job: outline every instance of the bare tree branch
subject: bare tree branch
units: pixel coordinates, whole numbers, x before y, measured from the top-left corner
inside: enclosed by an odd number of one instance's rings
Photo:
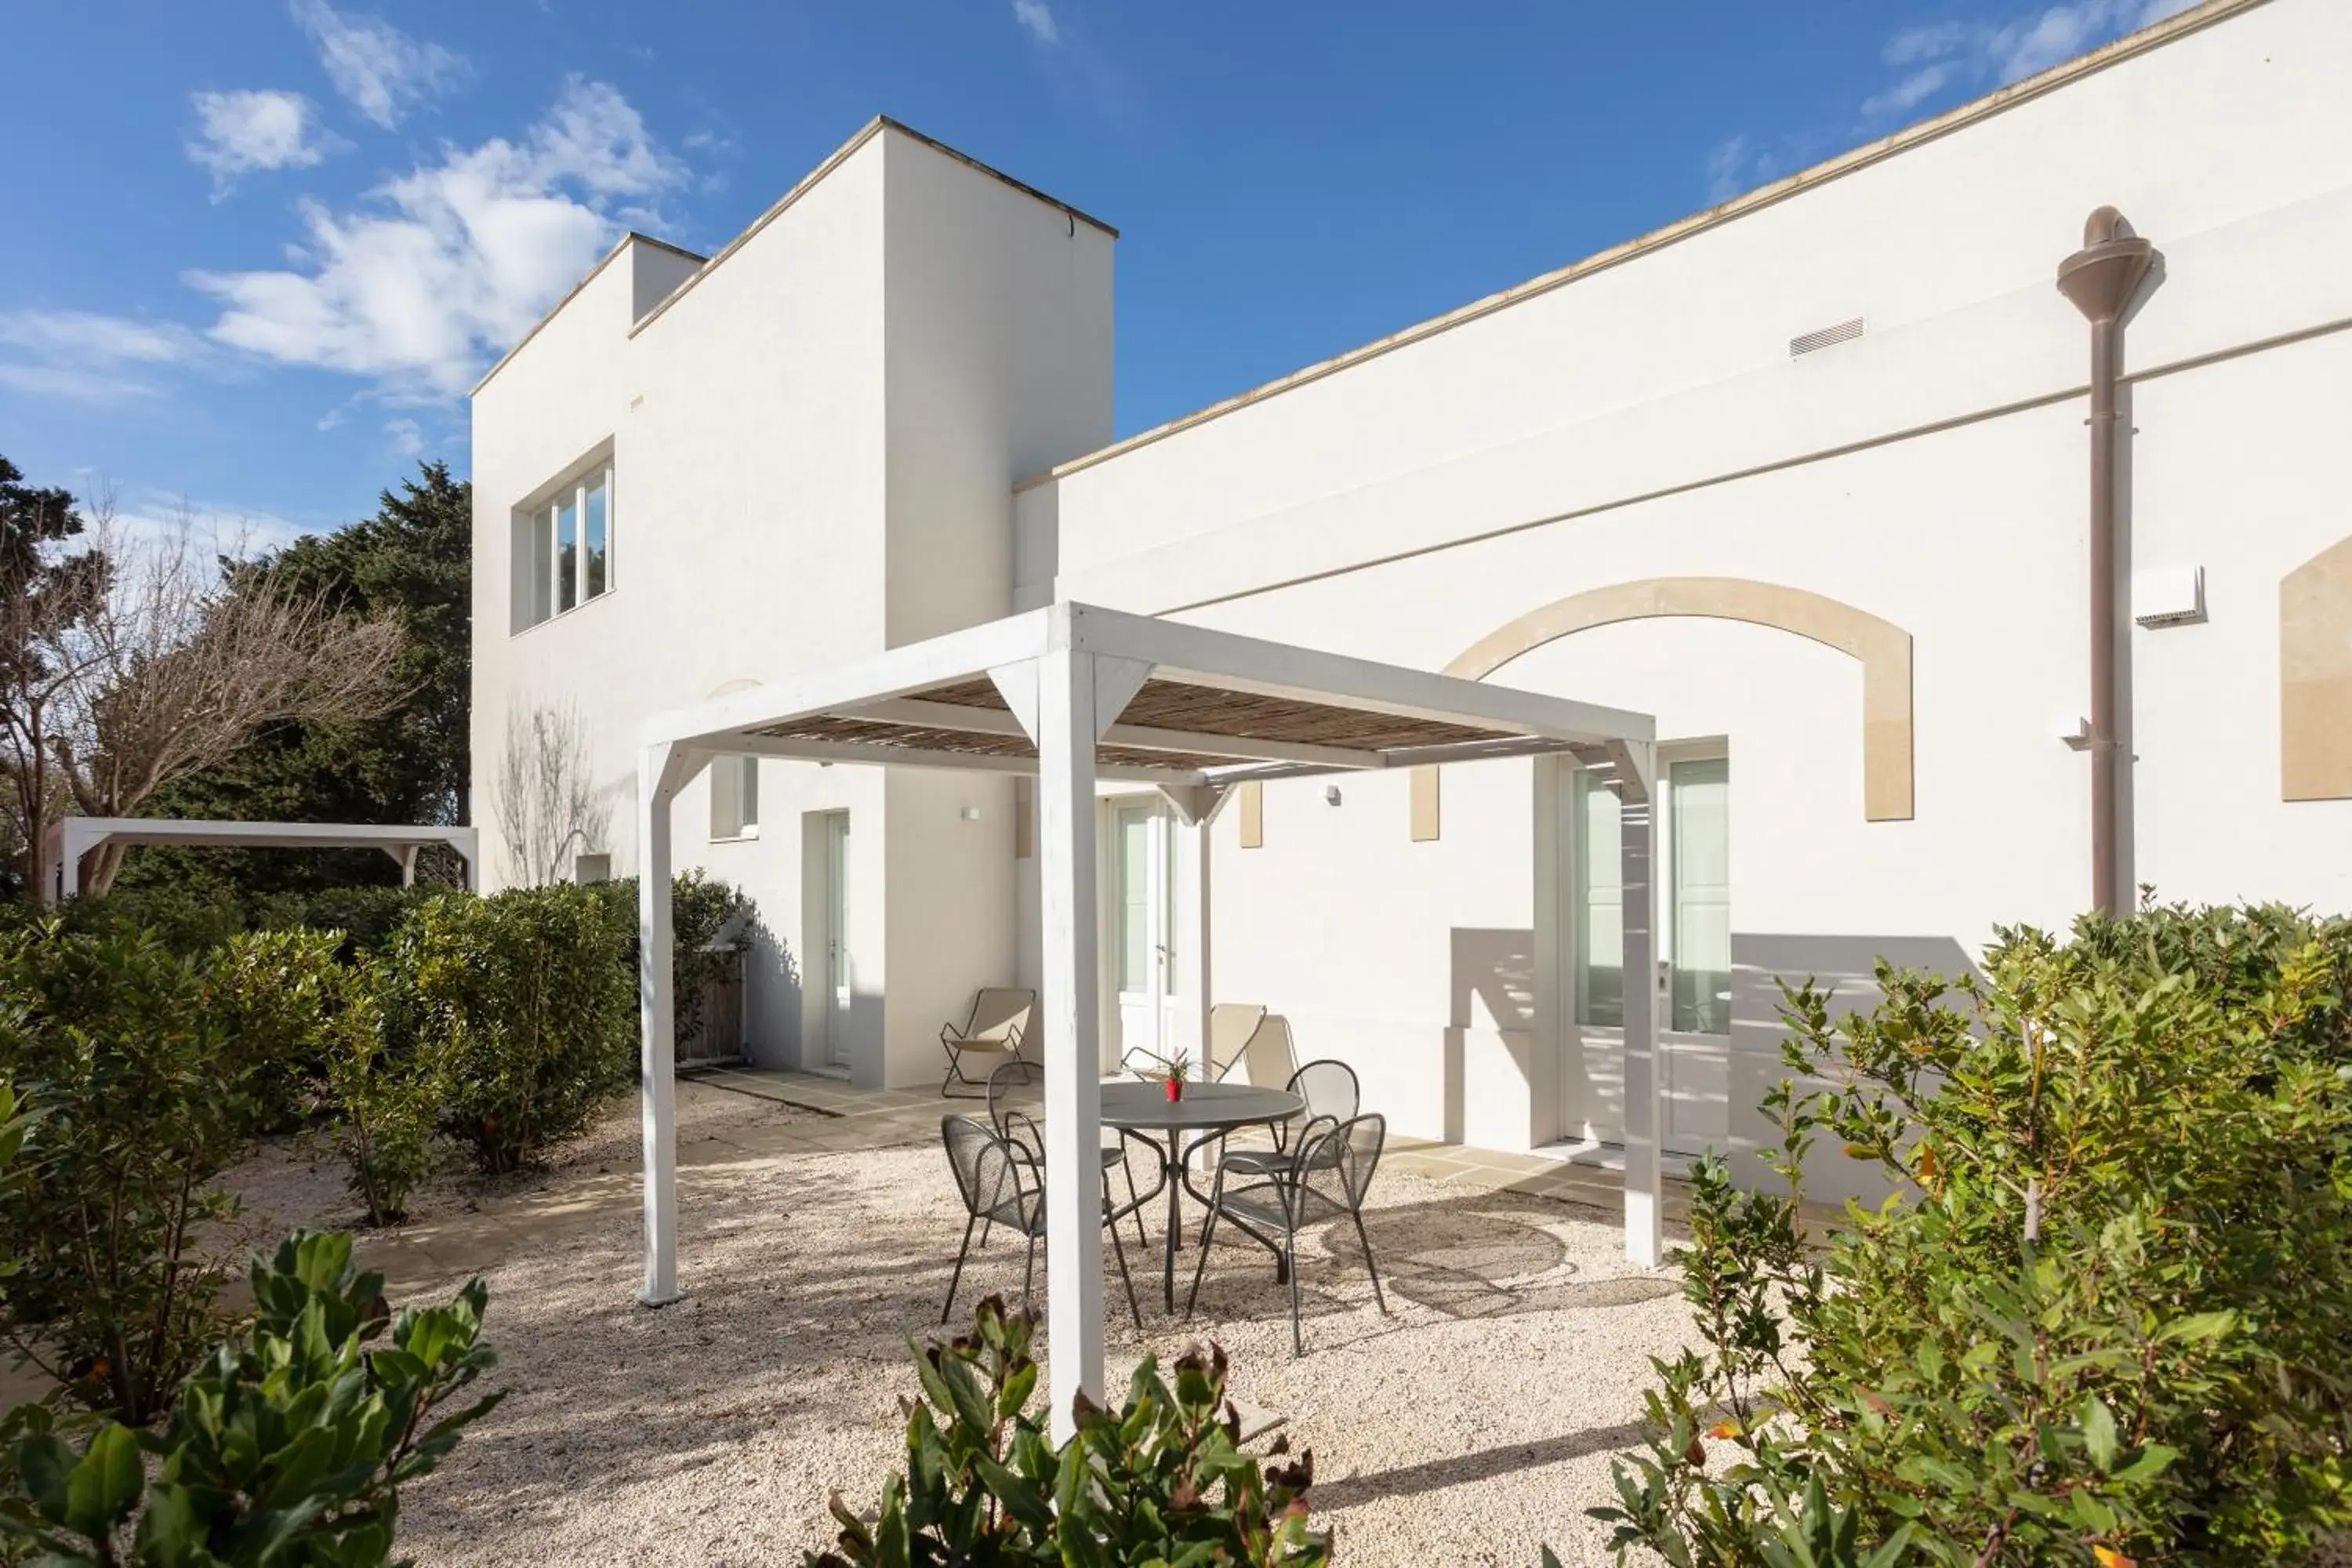
[[[65,796],[83,816],[137,816],[166,784],[227,762],[268,726],[287,721],[348,721],[379,715],[400,699],[394,670],[404,636],[394,621],[340,616],[322,597],[297,593],[260,567],[201,544],[193,519],[178,516],[152,537],[131,538],[103,497],[93,508],[87,548],[75,556],[99,582],[70,605],[24,605],[22,626],[0,625],[0,645],[30,650],[0,673],[0,773],[13,787],[12,819],[36,850]],[[105,892],[121,861],[120,846],[96,851],[81,886],[93,895]]]
[[[494,789],[494,815],[513,875],[529,886],[547,885],[561,879],[568,849],[593,853],[606,846],[612,806],[593,787],[588,728],[575,705],[510,709]]]

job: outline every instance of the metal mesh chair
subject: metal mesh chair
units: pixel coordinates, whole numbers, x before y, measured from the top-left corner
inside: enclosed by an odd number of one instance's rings
[[[1360,1090],[1356,1073],[1348,1064],[1335,1059],[1322,1059],[1307,1064],[1292,1074],[1286,1088],[1302,1098],[1306,1121],[1301,1130],[1318,1121],[1348,1121],[1355,1118],[1360,1107]],[[1265,1176],[1291,1165],[1297,1153],[1286,1124],[1276,1123],[1273,1129],[1275,1144],[1271,1150],[1250,1147],[1234,1148],[1221,1154],[1237,1176]]]
[[[950,1319],[976,1226],[1002,1225],[1024,1236],[1027,1242],[1023,1290],[1024,1300],[1031,1292],[1037,1244],[1047,1229],[1043,1159],[1034,1159],[1020,1145],[998,1134],[986,1124],[966,1116],[942,1117],[940,1132],[958,1190],[969,1215],[940,1320],[944,1325]],[[1103,1215],[1136,1327],[1142,1329],[1139,1311],[1119,1237],[1118,1221],[1125,1212],[1112,1210],[1106,1184]],[[1011,1114],[1034,1130],[1034,1124],[1016,1111]]]
[[[1295,1356],[1304,1352],[1296,1252],[1298,1233],[1308,1225],[1346,1216],[1353,1226],[1363,1251],[1380,1311],[1386,1313],[1384,1296],[1360,1208],[1384,1146],[1385,1120],[1370,1112],[1340,1122],[1317,1117],[1301,1130],[1296,1158],[1284,1168],[1239,1186],[1228,1187],[1228,1166],[1221,1163],[1202,1240],[1200,1258],[1186,1304],[1186,1316],[1192,1315],[1217,1223],[1222,1217],[1276,1253],[1290,1289]]]
[[[1042,1068],[1024,1060],[1013,1060],[1002,1064],[989,1075],[985,1091],[989,1122],[999,1136],[1031,1156],[1041,1173],[1046,1158],[1042,1129],[1034,1118],[1011,1105],[1013,1089],[1041,1081]],[[1121,1173],[1130,1200],[1121,1213],[1133,1215],[1140,1246],[1148,1253],[1150,1246],[1129,1158],[1129,1139],[1122,1131],[1115,1142],[1105,1145],[1100,1150],[1106,1203],[1110,1199],[1109,1174],[1115,1170]],[[988,1231],[984,1225],[981,1243],[985,1246]]]

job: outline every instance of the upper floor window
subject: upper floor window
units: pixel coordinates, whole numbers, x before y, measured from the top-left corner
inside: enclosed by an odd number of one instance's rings
[[[539,508],[516,519],[517,631],[533,626],[609,592],[614,583],[613,544],[612,468],[607,465],[589,470]]]
[[[709,768],[711,816],[710,837],[713,841],[756,838],[760,836],[759,757],[751,755],[727,755],[715,759]]]

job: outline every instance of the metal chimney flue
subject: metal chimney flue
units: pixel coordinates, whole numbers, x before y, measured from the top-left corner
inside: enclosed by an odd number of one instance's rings
[[[2104,913],[2118,914],[2127,906],[2117,875],[2119,748],[2116,722],[2116,650],[2118,584],[2116,580],[2118,435],[2117,385],[2123,319],[2156,258],[2151,242],[2136,235],[2116,207],[2101,205],[2085,223],[2084,247],[2060,262],[2056,286],[2090,322],[2090,595],[2091,683],[2088,743],[2092,771],[2092,908]]]

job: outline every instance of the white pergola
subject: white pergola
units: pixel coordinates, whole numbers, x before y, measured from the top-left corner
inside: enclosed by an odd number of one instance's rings
[[[68,816],[52,825],[49,833],[50,864],[56,868],[55,898],[72,897],[79,892],[79,861],[90,851],[108,844],[143,845],[176,844],[221,847],[347,847],[381,849],[401,867],[403,887],[412,885],[418,852],[427,845],[447,845],[464,862],[467,886],[476,885],[478,831],[472,826],[258,822],[194,819]]]
[[[1653,973],[1655,895],[1651,875],[1655,726],[1648,716],[1076,604],[1059,604],[658,716],[645,728],[638,797],[646,1304],[677,1299],[671,909],[673,800],[711,758],[728,754],[1035,774],[1041,889],[1051,1405],[1064,1426],[1076,1391],[1102,1402],[1103,1283],[1096,1163],[1100,1108],[1096,800],[1098,779],[1155,786],[1199,833],[1205,877],[1208,825],[1227,792],[1242,782],[1564,752],[1609,769],[1622,800],[1626,1249],[1636,1264],[1654,1266],[1661,1249],[1654,988],[1633,979]],[[1205,1028],[1209,984],[1203,940],[1196,1010]]]

